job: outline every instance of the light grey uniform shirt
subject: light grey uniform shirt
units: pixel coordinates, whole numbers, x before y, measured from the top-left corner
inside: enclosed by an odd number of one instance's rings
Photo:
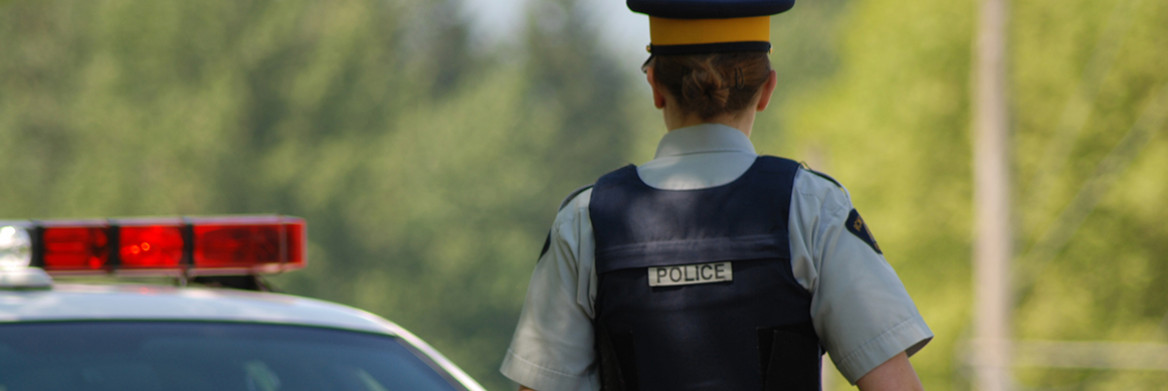
[[[844,227],[853,206],[845,189],[830,180],[800,168],[795,177],[789,215],[789,237],[793,273],[800,285],[812,294],[811,317],[821,343],[844,376],[853,384],[871,369],[904,350],[911,355],[924,346],[933,336],[893,269],[874,248]],[[500,371],[511,380],[539,391],[599,389],[592,323],[598,278],[594,268],[594,242],[589,212],[590,190],[585,190],[566,201],[556,217],[550,233],[550,247],[537,262],[513,339]],[[670,131],[660,142],[655,159],[636,168],[643,182],[658,189],[677,190],[699,189],[727,184],[742,175],[758,157],[749,139],[737,129],[712,123]]]

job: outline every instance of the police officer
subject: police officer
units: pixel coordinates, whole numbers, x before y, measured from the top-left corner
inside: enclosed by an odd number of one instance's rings
[[[651,56],[644,66],[656,107],[662,110],[667,130],[654,159],[640,166],[626,166],[601,177],[594,185],[570,196],[561,207],[532,277],[521,317],[500,371],[526,390],[819,390],[821,356],[826,350],[844,376],[863,391],[921,389],[920,383],[907,357],[922,348],[933,336],[841,185],[786,158],[757,155],[749,139],[756,113],[768,107],[777,79],[769,64],[769,16],[790,9],[794,0],[627,0],[631,10],[650,15]]]

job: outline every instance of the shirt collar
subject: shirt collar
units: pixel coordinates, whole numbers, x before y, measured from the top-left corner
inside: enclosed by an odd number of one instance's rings
[[[732,152],[756,154],[753,145],[744,133],[735,128],[720,124],[707,123],[688,127],[675,129],[669,132],[663,137],[658,146],[655,158],[678,156],[703,153]]]

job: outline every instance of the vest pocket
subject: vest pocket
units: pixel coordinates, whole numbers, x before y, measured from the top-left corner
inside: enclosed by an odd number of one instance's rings
[[[822,352],[816,338],[809,337],[803,329],[811,328],[809,324],[796,326],[763,328],[758,329],[760,367],[765,391],[792,390],[798,391],[807,390],[819,391],[821,387],[821,360]]]

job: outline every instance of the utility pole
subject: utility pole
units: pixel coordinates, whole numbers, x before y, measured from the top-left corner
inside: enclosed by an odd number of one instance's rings
[[[1012,304],[1010,263],[1013,253],[1013,238],[1011,212],[1009,125],[1007,78],[1007,36],[1008,0],[980,0],[980,12],[974,58],[974,131],[975,238],[974,249],[975,337],[973,343],[974,389],[982,391],[1011,391],[1011,310]]]

